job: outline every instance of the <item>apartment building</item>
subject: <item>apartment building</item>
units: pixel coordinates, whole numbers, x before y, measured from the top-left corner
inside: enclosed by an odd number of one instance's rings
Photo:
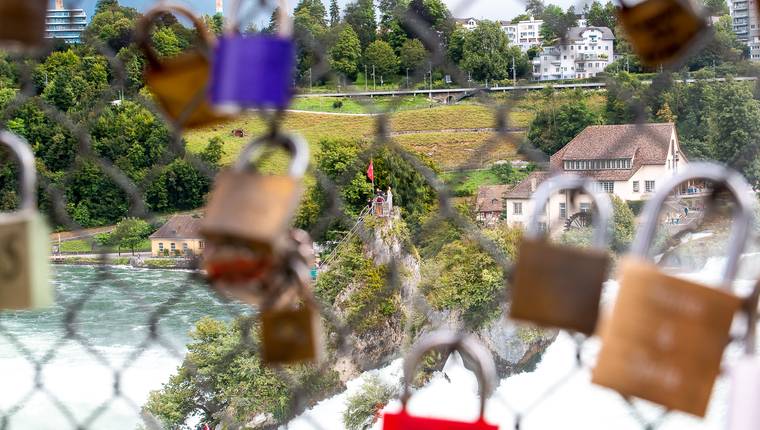
[[[750,59],[754,61],[760,61],[760,25],[757,7],[755,0],[730,0],[728,3],[730,12],[733,22],[733,28],[738,40],[748,45],[750,49]]]
[[[54,9],[47,9],[45,24],[46,38],[51,39],[63,39],[66,43],[73,44],[82,43],[82,37],[87,25],[87,16],[84,9],[69,9],[64,7],[62,0],[56,0]]]
[[[566,79],[587,78],[594,77],[597,73],[601,72],[614,61],[614,35],[608,27],[573,27],[568,30],[567,37],[553,46],[543,48],[541,52],[532,62],[534,80],[543,81]]]
[[[540,35],[540,30],[543,20],[537,20],[530,16],[530,19],[520,21],[514,24],[509,21],[498,21],[502,29],[507,35],[511,45],[519,46],[524,53],[530,48],[534,46],[540,46],[543,40]],[[477,27],[480,20],[472,17],[467,18],[458,18],[454,21],[469,31]]]

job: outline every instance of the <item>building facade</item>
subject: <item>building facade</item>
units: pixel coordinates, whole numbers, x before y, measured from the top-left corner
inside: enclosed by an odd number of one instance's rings
[[[513,24],[511,21],[498,21],[502,29],[508,36],[510,44],[518,46],[524,53],[530,48],[534,46],[540,46],[543,40],[540,35],[540,30],[543,20],[537,20],[530,16],[530,19],[517,22]],[[480,20],[471,17],[467,18],[460,18],[454,20],[464,28],[470,31],[477,27]]]
[[[512,187],[511,185],[490,185],[486,186],[481,186],[478,190],[476,201],[476,218],[477,222],[486,227],[492,227],[505,218],[506,216],[505,212],[506,208],[505,202],[506,194]]]
[[[183,256],[188,257],[202,254],[206,244],[200,234],[200,227],[201,219],[192,215],[176,215],[171,218],[158,230],[150,236],[151,244],[151,252],[153,257],[170,256]]]
[[[757,7],[756,0],[729,0],[728,3],[734,31],[738,40],[748,45],[750,49],[750,59],[754,61],[760,61],[760,25]]]
[[[70,44],[78,44],[83,42],[82,37],[87,25],[87,17],[86,12],[82,9],[70,9],[64,8],[62,0],[57,0],[55,4],[55,9],[48,9],[45,22],[46,29],[46,33],[45,37],[49,39],[61,39]]]
[[[689,162],[681,150],[674,123],[589,126],[550,158],[550,164],[552,171],[582,175],[596,180],[598,191],[604,191],[627,201],[647,200],[662,182],[674,175]],[[550,176],[547,172],[534,172],[505,195],[506,219],[511,226],[522,226],[527,222],[533,210],[532,195],[538,185]],[[551,228],[564,223],[576,213],[591,210],[591,198],[582,194],[573,202],[568,194],[555,194],[545,209],[540,222]],[[683,186],[688,189],[690,183]]]
[[[568,30],[567,37],[556,45],[543,48],[541,52],[533,61],[533,78],[538,81],[585,78],[595,77],[597,73],[601,72],[614,61],[614,35],[608,27],[573,27]]]

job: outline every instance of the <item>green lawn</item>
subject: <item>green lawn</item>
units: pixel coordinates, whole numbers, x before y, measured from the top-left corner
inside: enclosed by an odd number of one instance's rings
[[[489,169],[484,169],[480,170],[473,170],[461,172],[446,172],[442,174],[442,178],[446,184],[450,186],[453,195],[458,197],[471,196],[475,196],[479,187],[485,185],[495,185],[500,183],[499,178]]]
[[[429,107],[430,103],[426,97],[422,96],[405,96],[403,97],[377,97],[373,98],[365,97],[361,98],[357,97],[347,98],[319,97],[303,97],[294,99],[290,109],[320,112],[358,114],[386,112],[425,108]],[[336,106],[336,102],[340,102],[340,106]]]
[[[99,248],[95,251],[93,251],[92,241],[87,240],[71,240],[73,241],[61,242],[61,252],[72,253],[84,253],[103,252],[114,253],[119,252],[118,247],[109,247]],[[137,252],[146,252],[151,250],[151,243],[149,239],[145,239],[135,250]],[[128,253],[132,251],[122,249],[121,253]]]

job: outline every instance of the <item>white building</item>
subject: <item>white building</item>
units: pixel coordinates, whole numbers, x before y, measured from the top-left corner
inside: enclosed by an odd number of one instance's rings
[[[601,72],[614,61],[614,52],[613,43],[615,38],[611,30],[605,27],[573,27],[568,30],[567,37],[554,46],[544,47],[542,51],[533,61],[533,78],[540,81],[583,78],[590,78]]]
[[[68,9],[64,7],[62,0],[56,0],[54,9],[47,9],[45,24],[46,38],[63,39],[66,43],[73,44],[82,43],[82,37],[87,25],[87,17],[86,12],[82,9]]]
[[[733,21],[733,28],[738,40],[747,44],[750,48],[750,59],[756,61],[760,61],[760,23],[758,19],[758,12],[755,0],[728,0],[730,14]]]
[[[498,21],[502,29],[507,35],[511,45],[519,46],[524,53],[533,46],[540,46],[542,41],[540,34],[540,30],[543,20],[535,20],[532,16],[530,19],[521,21],[517,23],[513,24],[509,21]],[[458,18],[454,20],[464,28],[470,31],[477,27],[480,20],[471,17],[469,18]]]
[[[671,122],[659,124],[589,126],[550,158],[551,170],[560,173],[574,173],[595,179],[600,190],[616,195],[623,200],[636,201],[648,199],[662,182],[683,168],[688,162],[680,147],[675,127]],[[527,178],[505,194],[506,221],[513,226],[521,226],[526,223],[533,209],[532,195],[538,185],[549,176],[549,172],[533,172]],[[552,227],[561,224],[576,213],[591,210],[591,199],[584,195],[578,197],[572,206],[568,194],[557,194],[552,197],[544,212],[545,218],[541,221]]]

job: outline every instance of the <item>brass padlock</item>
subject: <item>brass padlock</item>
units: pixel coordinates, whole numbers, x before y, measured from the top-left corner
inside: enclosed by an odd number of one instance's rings
[[[646,0],[631,7],[626,6],[624,2],[618,12],[618,17],[632,45],[642,64],[653,67],[675,63],[685,57],[690,51],[699,49],[699,43],[707,33],[707,23],[695,4],[690,0]]]
[[[745,337],[745,354],[736,361],[732,363],[727,373],[730,381],[730,392],[727,416],[727,430],[756,430],[760,423],[760,410],[757,406],[760,395],[760,358],[756,354],[756,339],[758,319],[758,298],[760,298],[760,281],[756,281],[754,290],[745,302],[745,311],[747,315],[747,331]]]
[[[290,255],[287,266],[278,272],[286,277],[280,280],[270,277],[269,282],[284,283],[285,288],[275,288],[277,295],[268,297],[262,307],[260,317],[261,357],[264,362],[271,365],[289,364],[307,361],[314,362],[320,361],[322,354],[322,337],[321,322],[317,304],[311,291],[311,276],[308,263],[308,255],[300,254]]]
[[[418,341],[404,360],[403,371],[404,390],[401,398],[402,410],[396,413],[385,413],[382,418],[383,422],[382,430],[498,430],[499,426],[488,423],[485,419],[485,409],[487,400],[493,393],[497,379],[496,369],[491,352],[487,349],[472,336],[467,336],[446,330],[438,330],[425,336]],[[408,402],[411,397],[411,387],[417,375],[416,368],[422,361],[426,354],[435,350],[441,351],[446,356],[455,351],[459,352],[465,362],[472,364],[478,383],[480,407],[479,418],[474,422],[466,422],[437,418],[419,417],[409,414],[407,407]]]
[[[610,318],[606,321],[602,336],[602,346],[592,376],[592,382],[615,390],[626,396],[639,397],[673,409],[704,417],[715,380],[719,372],[724,349],[730,339],[729,331],[735,312],[740,308],[742,300],[728,291],[735,276],[739,259],[753,223],[754,201],[752,189],[741,175],[720,165],[708,163],[692,163],[684,171],[670,179],[647,203],[643,211],[643,224],[636,236],[630,255],[621,263],[620,289]],[[660,211],[667,198],[685,181],[705,180],[726,188],[733,194],[737,207],[732,226],[727,260],[722,279],[723,290],[713,288],[665,274],[652,263],[645,260],[660,217]]]
[[[2,0],[0,4],[0,48],[15,51],[40,47],[44,43],[46,10],[48,5],[48,0]]]
[[[145,82],[168,117],[185,128],[199,127],[229,119],[229,115],[222,115],[212,109],[207,100],[208,83],[210,78],[212,50],[216,42],[214,37],[199,18],[189,10],[179,5],[161,4],[148,11],[137,26],[136,41],[148,63],[144,75]],[[193,24],[201,42],[200,46],[191,51],[169,59],[160,59],[152,44],[150,33],[156,19],[167,13],[177,13],[189,19]]]
[[[204,267],[212,281],[219,280],[235,282],[241,282],[262,277],[276,264],[279,254],[288,246],[290,225],[302,195],[302,180],[309,163],[309,149],[305,141],[298,135],[275,135],[254,140],[244,150],[234,166],[220,173],[215,182],[201,227],[201,232],[211,247],[204,252]],[[288,175],[265,175],[250,167],[250,160],[254,152],[261,149],[265,145],[282,146],[292,154]]]
[[[590,335],[595,331],[602,288],[607,275],[608,257],[606,250],[609,240],[612,215],[612,206],[608,195],[596,192],[593,180],[571,175],[563,175],[547,180],[538,187],[533,198],[533,211],[525,236],[520,245],[511,292],[510,318],[523,320],[546,326],[570,330]],[[552,196],[563,190],[574,192],[582,191],[591,197],[597,209],[597,215],[594,219],[594,249],[584,249],[548,244],[539,230],[539,219],[543,216],[545,208]]]
[[[36,309],[51,305],[53,301],[53,288],[50,282],[49,254],[50,250],[49,236],[50,232],[42,215],[37,211],[36,194],[36,172],[34,156],[28,143],[20,137],[6,131],[0,131],[0,144],[7,146],[17,158],[21,167],[21,190],[22,196],[20,208],[17,212],[0,214],[0,309]]]

